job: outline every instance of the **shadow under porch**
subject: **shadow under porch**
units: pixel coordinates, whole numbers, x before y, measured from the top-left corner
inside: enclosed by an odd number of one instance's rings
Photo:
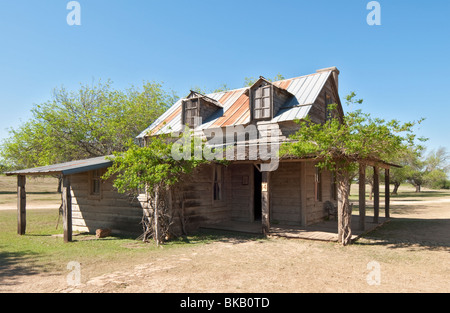
[[[337,220],[328,220],[306,226],[297,226],[281,224],[272,224],[267,235],[269,236],[301,239],[325,241],[334,242],[338,242],[338,225]],[[202,225],[199,229],[208,230],[218,230],[234,232],[239,232],[251,234],[263,234],[263,230],[261,221],[250,222],[234,221],[226,221],[207,225]],[[363,230],[359,229],[357,225],[359,225],[360,219],[359,215],[352,215],[352,241],[356,240],[363,235],[372,231],[389,221],[389,218],[379,217],[377,223],[374,223],[372,216],[366,216],[365,221],[365,229]]]

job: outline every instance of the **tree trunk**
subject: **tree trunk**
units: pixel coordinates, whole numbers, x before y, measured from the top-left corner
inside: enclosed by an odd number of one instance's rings
[[[351,243],[351,239],[352,233],[351,228],[351,224],[352,208],[349,203],[350,185],[348,175],[342,174],[338,174],[338,191],[339,195],[338,199],[338,240],[343,246],[347,245]]]
[[[399,183],[394,183],[394,188],[392,193],[393,195],[397,195],[398,194],[398,190],[400,185]]]
[[[421,185],[416,185],[415,188],[416,188],[415,192],[417,193],[421,192]]]

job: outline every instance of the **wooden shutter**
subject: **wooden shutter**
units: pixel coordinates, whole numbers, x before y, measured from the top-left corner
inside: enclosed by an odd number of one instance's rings
[[[199,100],[198,98],[195,98],[187,100],[184,103],[184,113],[185,125],[187,125],[191,128],[195,127],[195,121],[197,116],[198,118],[199,114]]]
[[[222,193],[223,195],[223,187],[222,170],[222,166],[218,165],[215,165],[214,168],[214,177],[213,196],[213,200],[222,200],[223,198]]]
[[[254,99],[254,118],[257,119],[271,118],[271,106],[272,102],[271,91],[271,86],[269,85],[265,85],[267,86],[262,86],[255,90]]]

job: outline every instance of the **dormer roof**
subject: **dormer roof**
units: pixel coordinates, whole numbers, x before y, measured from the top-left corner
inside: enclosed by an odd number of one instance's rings
[[[272,118],[271,122],[278,123],[305,118],[309,112],[327,81],[331,77],[336,80],[335,74],[337,69],[333,67],[308,75],[271,82],[263,77],[259,78],[270,83],[275,87],[292,95],[279,109]],[[249,97],[250,86],[243,88],[204,95],[200,95],[208,98],[222,108],[214,113],[200,125],[196,129],[203,129],[223,127],[238,125],[248,125],[251,121],[251,111]],[[183,99],[180,99],[151,125],[136,138],[139,138],[166,133],[182,131],[182,103]],[[190,95],[194,96],[200,94],[191,91]],[[337,81],[333,82],[337,87]]]

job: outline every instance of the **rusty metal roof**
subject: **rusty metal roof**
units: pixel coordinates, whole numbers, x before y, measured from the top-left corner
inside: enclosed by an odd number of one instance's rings
[[[273,82],[274,85],[289,92],[294,96],[284,103],[272,120],[272,122],[282,122],[305,118],[333,70],[322,71],[309,75]],[[200,130],[203,129],[223,127],[237,125],[245,125],[250,123],[250,106],[248,93],[249,87],[209,94],[205,95],[218,102],[222,107],[196,128]],[[181,114],[182,99],[180,99],[151,125],[140,134],[137,138],[173,132],[177,132],[182,131]]]

